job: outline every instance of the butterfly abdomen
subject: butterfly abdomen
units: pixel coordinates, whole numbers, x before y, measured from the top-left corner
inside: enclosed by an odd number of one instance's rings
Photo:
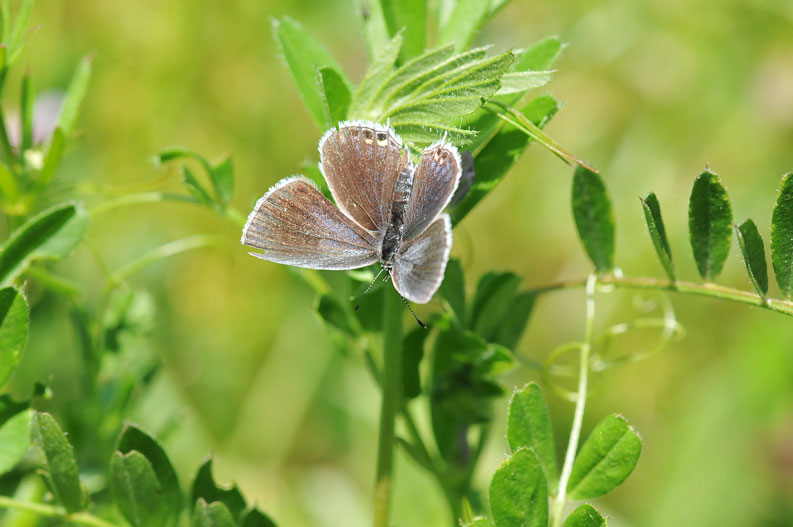
[[[405,219],[405,215],[413,184],[413,167],[407,163],[400,173],[395,185],[394,189],[390,221],[385,233],[382,244],[381,253],[381,260],[385,269],[390,269],[394,258],[399,248],[402,238]]]

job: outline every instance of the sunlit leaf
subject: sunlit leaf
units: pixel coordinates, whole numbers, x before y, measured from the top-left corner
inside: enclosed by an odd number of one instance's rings
[[[68,137],[74,128],[84,99],[88,88],[91,74],[91,67],[92,59],[86,56],[79,64],[73,76],[63,101],[57,123],[57,127],[63,131],[64,135]]]
[[[52,180],[63,156],[65,138],[63,130],[58,126],[54,131],[47,148],[42,169],[39,178],[38,184],[40,188],[46,187]]]
[[[614,250],[615,250],[614,217],[611,202],[605,185],[600,175],[579,165],[575,171],[573,179],[572,196],[572,209],[579,236],[592,262],[599,272],[608,272],[613,268]]]
[[[426,9],[427,0],[380,0],[382,12],[390,35],[395,36],[402,29],[404,40],[400,54],[403,61],[421,54],[426,46],[426,20],[427,16]]]
[[[14,63],[22,51],[26,37],[26,33],[33,5],[33,0],[23,0],[19,5],[16,19],[12,28],[9,23],[3,22],[6,28],[3,35],[9,50],[8,55],[7,64],[10,65]],[[4,14],[6,19],[8,15],[7,10]]]
[[[651,192],[641,199],[645,217],[649,233],[657,254],[670,280],[675,282],[675,272],[671,254],[671,250],[667,239],[664,225],[658,200],[655,194]]]
[[[356,0],[356,10],[358,11],[361,22],[367,49],[367,55],[370,63],[378,57],[389,43],[390,37],[379,0]]]
[[[535,455],[530,449],[522,448],[513,453],[497,470],[491,481],[489,494],[493,518],[496,527],[548,527],[548,496],[547,485],[540,464]]]
[[[116,451],[113,455],[110,462],[110,484],[117,507],[128,521],[135,527],[165,526],[173,525],[174,520],[169,506],[164,495],[162,486],[156,475],[151,463],[142,453],[135,451],[124,453]]]
[[[574,510],[567,518],[564,523],[564,527],[606,527],[606,520],[595,508],[588,504],[583,504]]]
[[[692,188],[689,206],[689,221],[690,241],[700,275],[707,281],[713,280],[721,271],[729,250],[732,226],[732,212],[727,193],[718,176],[710,170],[706,170],[697,177]]]
[[[51,415],[47,413],[34,412],[31,421],[31,441],[43,452],[45,459],[45,467],[57,499],[68,511],[73,512],[83,508],[85,499],[78,475],[78,468],[75,460],[73,448],[57,423]]]
[[[793,297],[793,172],[784,175],[773,212],[771,224],[771,255],[773,267],[778,285],[785,296],[789,298]]]
[[[181,506],[181,493],[177,476],[171,463],[162,447],[152,438],[135,426],[127,424],[124,429],[118,441],[117,450],[122,454],[128,454],[133,451],[140,452],[150,464],[161,487],[160,494],[167,512],[168,523],[162,525],[171,525],[176,522]]]
[[[489,140],[474,159],[475,178],[468,192],[461,202],[450,209],[453,224],[457,224],[491,191],[498,185],[532,140],[529,136],[511,126],[505,126],[499,130],[497,134]],[[521,110],[527,118],[539,126],[544,126],[559,109],[559,104],[553,97],[546,95],[534,99]],[[478,136],[470,148],[475,149],[484,144],[486,138]]]
[[[442,26],[438,40],[440,44],[448,44],[453,43],[456,50],[460,51],[466,49],[471,43],[475,37],[479,29],[488,17],[489,13],[489,2],[485,0],[458,0],[455,6],[451,12],[447,22]]]
[[[510,448],[513,452],[523,447],[532,449],[542,469],[550,490],[555,489],[558,481],[558,474],[552,426],[547,406],[538,385],[534,383],[529,383],[522,389],[514,393],[508,406],[507,423],[507,436]]]
[[[560,54],[563,48],[562,42],[556,37],[552,36],[541,40],[533,44],[525,50],[515,52],[516,58],[512,68],[515,71],[534,71],[549,70]]]
[[[233,164],[231,156],[227,156],[221,161],[209,169],[209,174],[215,193],[218,202],[224,205],[228,204],[233,195],[234,183],[234,173]]]
[[[768,291],[768,275],[764,244],[761,236],[755,224],[751,219],[747,219],[742,224],[734,226],[739,247],[746,266],[747,272],[754,287],[760,296],[765,297]]]
[[[21,292],[12,287],[0,288],[0,388],[2,388],[16,369],[27,341],[29,321],[29,314],[27,302]]]
[[[319,73],[327,121],[325,126],[329,128],[346,119],[351,99],[351,94],[348,86],[341,77],[338,71],[332,68],[324,67],[319,69]]]
[[[471,522],[466,524],[465,527],[495,527],[495,524],[489,519],[485,517],[475,517]]]
[[[13,233],[3,245],[0,254],[0,287],[12,284],[25,270],[31,262],[45,259],[56,260],[64,258],[69,255],[76,245],[81,241],[88,223],[88,215],[82,208],[74,204],[62,204],[47,210],[30,219]]]
[[[0,475],[4,474],[11,470],[22,460],[29,448],[31,441],[31,430],[32,410],[23,410],[14,415],[0,424]]]
[[[199,499],[194,510],[192,527],[237,527],[237,524],[232,515],[224,503],[219,502],[207,503],[204,499]]]
[[[20,115],[21,127],[21,143],[19,147],[20,157],[32,146],[32,121],[34,98],[34,91],[30,74],[26,74],[23,78],[21,88]]]
[[[297,88],[316,124],[324,130],[326,122],[320,82],[318,78],[318,70],[325,67],[334,69],[347,85],[351,84],[336,61],[324,47],[307,31],[299,23],[285,16],[282,20],[273,20],[273,29],[276,40],[294,80]]]
[[[568,493],[571,499],[582,500],[594,498],[609,492],[622,483],[628,477],[635,467],[641,454],[642,444],[638,435],[622,416],[610,415],[602,420],[591,433],[576,456],[568,485]]]
[[[523,71],[521,72],[509,72],[504,74],[500,80],[500,87],[495,95],[503,95],[517,93],[521,93],[525,91],[543,86],[552,80],[553,71]]]

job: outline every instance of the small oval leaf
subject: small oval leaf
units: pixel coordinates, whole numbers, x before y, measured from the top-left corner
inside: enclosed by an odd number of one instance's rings
[[[177,476],[173,467],[167,455],[161,446],[152,438],[135,426],[127,424],[122,432],[118,442],[117,449],[120,453],[125,454],[136,451],[143,455],[151,466],[161,487],[161,495],[168,514],[167,519],[161,526],[173,525],[177,520],[181,506],[181,493]]]
[[[789,298],[793,297],[793,172],[784,175],[772,216],[771,235],[771,253],[772,263],[777,282],[785,297]]]
[[[351,100],[351,95],[350,90],[339,72],[335,69],[331,67],[324,67],[319,69],[319,73],[328,127],[335,126],[335,124],[346,119],[347,114]]]
[[[575,459],[568,486],[568,492],[571,499],[582,500],[594,498],[607,493],[622,483],[634,469],[640,456],[642,445],[639,436],[628,424],[624,417],[615,414],[604,418],[595,428],[585,442]]]
[[[696,178],[691,193],[689,207],[689,219],[690,241],[700,275],[707,281],[711,281],[721,272],[729,250],[731,233],[732,215],[731,207],[725,187],[721,183],[718,175],[707,169]]]
[[[144,455],[137,451],[132,451],[125,454],[117,451],[113,455],[110,464],[110,484],[114,497],[115,503],[126,519],[135,527],[161,526],[172,525],[171,513],[163,495],[163,489],[151,464]]]
[[[643,208],[648,229],[657,254],[670,280],[674,282],[676,278],[671,254],[671,250],[667,239],[664,225],[658,200],[655,194],[651,192],[643,198],[640,198]]]
[[[204,499],[199,499],[196,504],[192,523],[193,527],[237,527],[237,524],[228,508],[222,502],[215,502],[208,504]]]
[[[588,504],[583,504],[574,510],[567,518],[564,523],[564,527],[606,527],[606,520],[595,508]]]
[[[21,292],[11,287],[0,289],[0,387],[2,387],[15,371],[27,341],[29,321],[29,314],[27,302]]]
[[[743,257],[749,277],[755,289],[761,297],[765,298],[768,291],[768,276],[767,265],[763,240],[755,224],[751,219],[747,219],[742,224],[734,226],[739,247]]]
[[[572,191],[572,209],[578,233],[587,253],[598,272],[612,271],[615,247],[615,231],[613,211],[606,187],[600,175],[579,165],[574,172]]]
[[[548,410],[540,389],[536,383],[529,383],[522,389],[514,393],[509,403],[507,421],[507,434],[510,450],[515,451],[522,447],[532,448],[542,468],[550,490],[554,490],[558,482],[557,463],[552,428]]]
[[[490,486],[490,500],[493,518],[497,527],[548,527],[548,496],[547,485],[541,466],[534,453],[530,449],[520,448],[498,468],[493,477]]]
[[[14,468],[22,459],[25,455],[30,445],[31,439],[31,426],[32,410],[23,410],[7,420],[0,425],[0,475],[4,474]]]
[[[52,484],[52,488],[58,500],[70,513],[82,509],[85,502],[83,490],[80,483],[77,466],[72,446],[53,417],[47,413],[34,412],[31,422],[31,440],[44,454],[48,474]]]

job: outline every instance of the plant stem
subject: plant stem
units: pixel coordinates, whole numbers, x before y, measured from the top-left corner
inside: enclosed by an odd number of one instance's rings
[[[589,360],[594,330],[595,305],[594,294],[598,278],[596,274],[592,274],[586,281],[586,313],[585,338],[580,348],[579,379],[575,410],[568,444],[557,493],[552,506],[551,517],[551,527],[557,527],[561,525],[563,511],[566,500],[566,489],[571,473],[578,445],[586,402],[589,370]]]
[[[121,527],[108,522],[89,513],[85,512],[70,514],[62,507],[36,503],[21,502],[5,496],[0,496],[0,508],[5,508],[25,511],[30,512],[46,517],[57,517],[62,518],[67,522],[74,525],[93,527]]]
[[[391,492],[393,483],[393,462],[395,418],[401,406],[401,368],[403,304],[397,293],[389,288],[384,297],[383,326],[383,346],[382,397],[377,459],[374,516],[374,527],[388,527]]]
[[[708,283],[699,283],[679,281],[672,281],[647,277],[628,277],[608,276],[600,275],[598,279],[598,285],[608,285],[624,289],[639,289],[663,291],[722,299],[759,307],[790,316],[793,316],[793,302],[788,300],[770,299],[764,299],[757,294],[729,287]],[[586,280],[579,279],[559,282],[535,288],[527,291],[537,295],[555,291],[583,287],[587,284]]]

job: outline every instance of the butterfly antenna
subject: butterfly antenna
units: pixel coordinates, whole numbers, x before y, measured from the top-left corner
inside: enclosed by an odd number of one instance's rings
[[[363,293],[358,297],[358,301],[355,306],[354,308],[356,311],[360,308],[360,304],[361,298],[367,294],[384,270],[385,269],[381,269]]]
[[[400,295],[400,297],[403,301],[405,305],[414,317],[416,321],[423,329],[427,329],[427,326],[419,319],[414,311],[406,299]]]

